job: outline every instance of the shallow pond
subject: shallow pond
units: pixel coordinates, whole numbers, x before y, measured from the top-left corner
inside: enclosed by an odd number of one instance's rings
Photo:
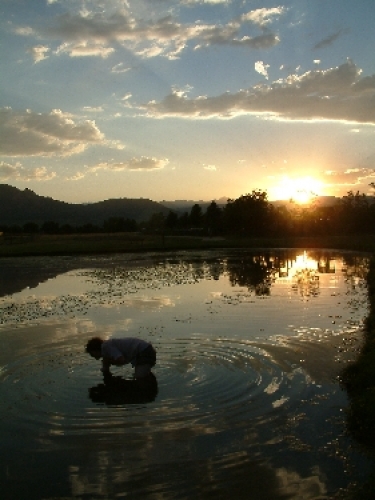
[[[346,394],[339,386],[338,376],[341,368],[354,359],[361,345],[362,329],[368,306],[365,278],[368,264],[367,256],[333,251],[264,250],[255,253],[239,251],[224,252],[132,255],[82,258],[54,258],[4,259],[0,261],[0,437],[3,449],[0,460],[1,498],[18,500],[109,498],[175,499],[194,498],[315,499],[334,498],[364,477],[371,466],[345,431]],[[100,363],[83,352],[86,341],[93,336],[135,336],[151,341],[157,350],[157,364],[153,371],[158,383],[144,391],[134,387],[131,366],[114,368],[117,384],[105,385],[100,372]]]

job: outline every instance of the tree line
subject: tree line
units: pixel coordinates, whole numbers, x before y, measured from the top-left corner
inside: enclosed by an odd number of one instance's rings
[[[358,192],[349,191],[346,196],[340,199],[333,206],[323,206],[317,201],[313,202],[308,206],[294,204],[292,209],[285,205],[277,206],[268,201],[267,192],[260,190],[253,190],[250,194],[243,195],[236,199],[228,199],[225,207],[219,207],[213,200],[204,213],[199,204],[194,205],[190,211],[179,216],[171,211],[166,217],[162,214],[156,214],[152,216],[147,225],[150,231],[163,231],[167,234],[185,233],[215,236],[227,236],[260,237],[269,236],[273,237],[314,235],[375,233],[375,198],[369,197]]]
[[[61,224],[52,220],[48,220],[41,224],[40,225],[34,222],[28,222],[22,225],[0,225],[0,232],[7,233],[22,233],[35,234],[39,233],[50,234],[81,234],[104,233],[127,232],[134,232],[139,230],[139,224],[133,219],[121,217],[110,217],[104,221],[101,225],[91,223],[87,223],[75,226],[70,224]]]
[[[199,204],[194,204],[190,210],[181,214],[171,210],[166,214],[161,212],[153,214],[149,219],[143,222],[138,222],[131,218],[119,217],[110,217],[101,224],[87,223],[82,225],[60,224],[52,220],[46,220],[41,226],[31,221],[22,225],[0,226],[0,232],[37,234],[41,232],[47,234],[102,233],[131,232],[141,231],[166,235],[193,235],[224,236],[231,235],[247,237],[309,235],[375,233],[375,199],[356,192],[350,191],[333,206],[322,206],[317,202],[305,207],[296,203],[292,209],[282,206],[276,206],[268,201],[267,191],[254,190],[250,193],[243,195],[236,199],[228,199],[226,205],[221,207],[213,200],[204,211]]]

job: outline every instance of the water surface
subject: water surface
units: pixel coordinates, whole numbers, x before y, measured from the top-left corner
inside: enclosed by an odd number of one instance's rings
[[[138,498],[161,499],[208,498],[307,499],[338,498],[339,492],[362,480],[370,466],[345,431],[346,395],[337,382],[340,369],[355,358],[361,343],[363,321],[367,313],[366,275],[368,256],[349,253],[282,250],[278,251],[157,254],[83,258],[36,258],[0,261],[0,396],[0,435],[3,452],[0,461],[2,499],[93,498]],[[157,383],[142,392],[134,386],[131,367],[113,368],[116,383],[106,386],[100,372],[100,364],[83,352],[85,342],[92,336],[137,336],[153,342],[159,356],[154,371]]]

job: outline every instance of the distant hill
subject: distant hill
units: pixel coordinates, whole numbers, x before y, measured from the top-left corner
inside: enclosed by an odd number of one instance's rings
[[[193,205],[198,204],[202,209],[204,213],[212,201],[207,201],[200,200],[196,201],[192,200],[180,200],[168,201],[162,200],[162,205],[179,214],[186,212],[190,212]],[[314,206],[328,207],[333,206],[338,203],[339,199],[333,196],[317,196],[314,200]],[[289,200],[274,200],[269,202],[274,206],[279,207],[284,206],[289,209],[292,209],[296,207],[296,203]],[[219,199],[214,200],[219,208],[224,208],[227,204],[229,197],[222,197]]]
[[[210,204],[214,201],[217,203],[218,207],[223,208],[227,203],[228,197],[223,197],[215,200],[205,201],[201,200],[196,201],[192,200],[180,200],[168,201],[162,200],[162,205],[175,212],[179,213],[190,212],[192,207],[197,203],[202,209],[204,213]]]
[[[90,204],[72,204],[37,195],[31,189],[20,190],[7,184],[0,184],[0,225],[22,225],[28,222],[33,222],[40,225],[47,221],[52,221],[62,224],[67,224],[75,226],[86,224],[102,225],[105,220],[114,217],[122,217],[126,219],[133,219],[138,222],[147,221],[153,214],[158,213],[168,214],[169,209],[159,203],[146,199],[112,199]]]

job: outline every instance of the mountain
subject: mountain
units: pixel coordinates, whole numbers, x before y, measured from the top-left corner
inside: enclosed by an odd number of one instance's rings
[[[228,197],[224,197],[214,200],[206,201],[201,200],[197,201],[191,200],[180,200],[168,201],[162,200],[162,205],[166,207],[172,211],[180,213],[188,212],[189,213],[194,205],[197,204],[202,208],[203,212],[205,212],[212,201],[215,201],[217,203],[218,207],[223,208],[227,203]]]
[[[146,199],[112,199],[90,204],[72,204],[37,195],[31,189],[20,190],[7,184],[0,184],[0,225],[22,225],[28,222],[33,222],[40,225],[47,221],[52,221],[62,224],[68,224],[75,226],[86,224],[102,225],[105,220],[114,217],[121,217],[127,219],[133,219],[139,222],[148,220],[153,214],[158,213],[168,214],[169,209],[159,203]]]

